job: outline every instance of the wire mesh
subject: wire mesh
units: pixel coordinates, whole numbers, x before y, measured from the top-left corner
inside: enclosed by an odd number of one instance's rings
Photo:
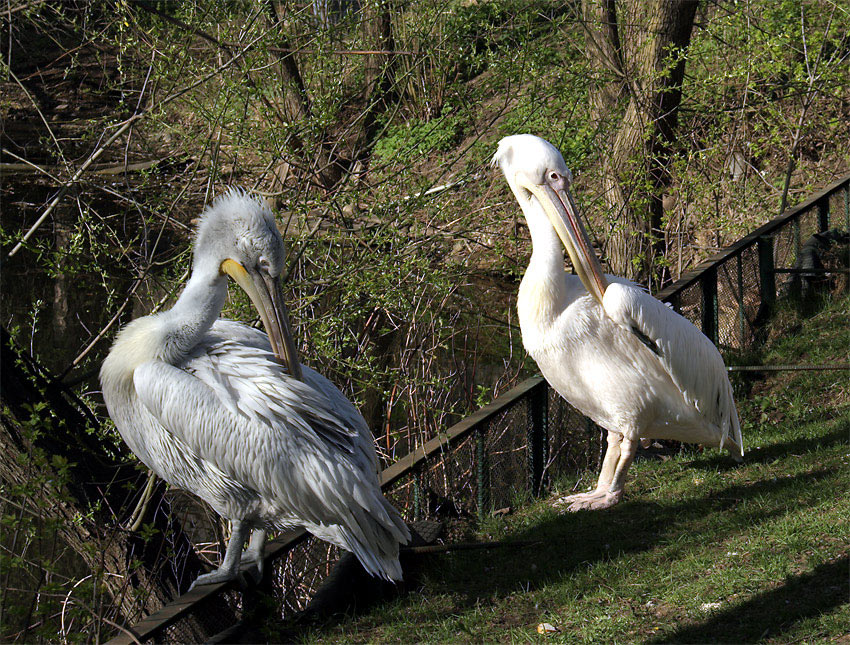
[[[601,455],[601,432],[598,426],[574,408],[556,392],[549,387],[547,395],[549,411],[549,447],[545,473],[551,478],[580,472],[589,468],[594,468],[598,465]]]
[[[491,510],[505,508],[516,504],[516,499],[527,491],[529,474],[528,470],[527,441],[529,420],[527,399],[522,399],[503,413],[492,419],[487,425],[485,439],[485,446],[487,462],[484,471],[488,479],[489,493],[489,508],[482,509],[484,514],[488,514]]]
[[[418,471],[412,475],[399,481],[387,490],[384,491],[385,496],[391,504],[401,512],[403,518],[408,522],[417,520],[422,518],[423,514],[421,509],[423,494],[421,477]]]
[[[745,351],[761,340],[759,331],[776,297],[799,295],[800,269],[805,266],[801,253],[811,237],[830,229],[850,231],[850,193],[845,179],[843,185],[837,184],[817,197],[805,207],[777,221],[759,238],[754,238],[731,254],[705,267],[698,278],[682,287],[668,292],[666,298],[681,314],[715,340],[721,350],[728,353]],[[809,280],[828,279],[814,273],[803,277]],[[767,250],[766,257],[760,257],[759,246]]]
[[[315,592],[328,575],[339,558],[340,550],[336,547],[316,538],[308,537],[276,561],[273,573],[275,606],[279,608],[278,618],[288,618],[305,609]]]
[[[163,634],[158,638],[149,640],[148,642],[186,643],[195,642],[203,642],[216,634],[220,633],[233,626],[237,620],[242,617],[242,595],[234,591],[228,591],[217,595],[195,606],[191,613],[164,630]]]
[[[474,437],[469,436],[454,447],[443,451],[428,461],[421,471],[423,492],[423,516],[431,518],[472,517],[476,512],[477,488],[475,478],[475,448]]]

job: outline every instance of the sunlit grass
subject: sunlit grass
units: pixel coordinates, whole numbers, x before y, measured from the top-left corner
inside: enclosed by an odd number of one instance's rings
[[[307,642],[583,642],[616,643],[645,642],[827,642],[842,637],[850,624],[848,585],[850,546],[850,405],[847,372],[787,372],[752,382],[738,402],[749,454],[739,467],[720,451],[690,448],[666,461],[647,459],[635,462],[624,502],[607,512],[566,515],[551,509],[550,498],[526,505],[510,517],[487,523],[482,539],[537,540],[532,547],[431,556],[420,589],[363,615],[332,622],[305,635]],[[768,346],[761,358],[765,363],[846,362],[850,338],[847,298],[832,303]],[[537,634],[538,623],[549,622],[561,631],[545,636]],[[558,482],[564,488],[575,482]]]

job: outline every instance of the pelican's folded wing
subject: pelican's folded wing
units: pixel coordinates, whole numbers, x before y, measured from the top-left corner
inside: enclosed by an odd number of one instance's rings
[[[228,401],[228,396],[244,399],[248,383],[209,383],[186,370],[158,361],[149,361],[135,368],[134,381],[139,399],[162,426],[169,431],[197,457],[225,474],[230,480],[255,493],[273,522],[304,526],[318,536],[355,552],[370,572],[392,579],[399,579],[398,543],[408,541],[408,531],[398,514],[381,493],[376,472],[374,445],[356,429],[347,429],[330,409],[346,399],[335,388],[333,397],[318,391],[309,384],[285,377],[269,400],[248,405],[244,400]],[[305,378],[332,386],[310,369]],[[259,384],[260,396],[268,396],[267,386]],[[323,401],[327,409],[319,410],[314,406]],[[379,545],[379,558],[374,556],[374,545]],[[292,388],[285,396],[283,383]],[[222,395],[229,387],[233,392]]]
[[[705,420],[718,428],[724,439],[731,434],[737,445],[742,446],[741,432],[731,386],[722,357],[713,343],[692,324],[669,307],[636,285],[613,283],[607,287],[603,300],[603,307],[610,318],[629,331],[655,355],[687,402],[698,410]]]

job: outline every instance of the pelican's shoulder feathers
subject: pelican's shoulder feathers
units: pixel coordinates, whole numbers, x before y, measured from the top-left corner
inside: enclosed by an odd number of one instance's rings
[[[119,331],[109,353],[101,366],[100,375],[100,380],[104,388],[115,387],[123,388],[131,385],[134,370],[143,363],[155,358],[163,340],[161,327],[158,323],[155,316],[145,316],[132,321]]]
[[[266,334],[241,323],[219,319],[179,367],[195,377],[214,392],[220,404],[232,414],[246,419],[259,428],[297,427],[308,436],[312,435],[337,449],[362,459],[372,459],[371,433],[357,410],[334,385],[313,370],[303,366],[304,382],[291,377],[274,355]],[[371,443],[364,446],[363,439],[367,437]]]

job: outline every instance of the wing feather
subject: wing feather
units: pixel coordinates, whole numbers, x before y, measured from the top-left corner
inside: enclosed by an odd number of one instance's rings
[[[721,435],[720,446],[731,436],[743,454],[741,432],[731,386],[722,357],[712,342],[686,319],[636,285],[621,283],[610,283],[603,298],[603,307],[610,318],[636,336],[661,364],[688,404],[692,405],[706,422],[717,428]]]
[[[353,454],[363,447],[362,441],[369,446],[368,455],[373,454],[371,433],[355,407],[326,379],[311,369],[305,368],[305,383],[293,379],[275,359],[266,335],[252,328],[231,321],[219,320],[201,343],[197,346],[182,367],[216,390],[225,406],[249,419],[272,427],[281,419],[299,422],[292,419],[293,414],[309,425],[313,432],[334,447]]]

